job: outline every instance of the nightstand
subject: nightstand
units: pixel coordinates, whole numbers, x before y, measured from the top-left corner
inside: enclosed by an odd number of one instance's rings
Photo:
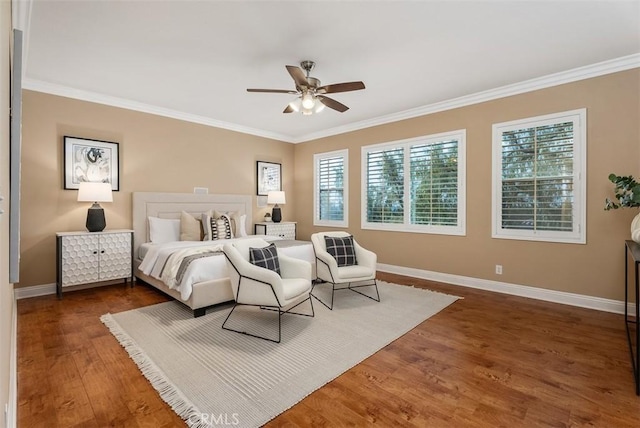
[[[133,286],[133,230],[109,230],[100,232],[60,232],[56,234],[57,274],[56,281],[58,297],[62,297],[63,288],[76,285],[119,279],[125,279],[125,284],[130,277]]]
[[[284,239],[292,240],[296,240],[296,222],[287,222],[283,221],[278,223],[272,222],[260,222],[255,224],[255,235],[265,235],[278,236]]]

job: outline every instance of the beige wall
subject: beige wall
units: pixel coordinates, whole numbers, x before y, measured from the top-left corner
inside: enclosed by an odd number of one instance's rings
[[[120,192],[114,192],[114,203],[103,203],[108,228],[131,228],[132,191],[192,192],[194,187],[208,187],[210,193],[243,194],[256,196],[256,160],[282,163],[284,190],[293,194],[294,166],[294,145],[240,133],[133,111],[24,90],[23,119],[21,258],[20,287],[55,283],[55,233],[61,231],[85,230],[86,211],[90,204],[76,202],[77,190],[63,190],[63,135],[118,142],[120,151]],[[294,206],[288,205],[283,212],[284,220],[293,220],[295,216]],[[260,221],[267,209],[259,209],[254,202],[254,221]]]
[[[69,135],[120,142],[121,160],[121,191],[114,194],[114,204],[104,204],[109,228],[131,227],[131,191],[162,191],[191,192],[194,186],[209,187],[211,193],[255,194],[255,160],[282,162],[284,189],[292,195],[284,211],[285,219],[298,221],[298,238],[306,239],[319,228],[312,225],[313,189],[313,154],[346,148],[350,148],[350,231],[365,245],[377,252],[380,263],[621,300],[623,296],[623,240],[628,239],[633,210],[603,211],[604,197],[611,196],[612,185],[606,180],[609,173],[640,175],[640,69],[627,71],[353,132],[295,145],[156,116],[28,91],[24,95],[23,134],[22,250],[20,287],[55,282],[55,231],[83,230],[87,205],[75,202],[76,191],[62,190],[62,136]],[[587,245],[491,239],[491,124],[499,122],[587,107],[588,134],[587,221]],[[462,237],[360,230],[360,146],[455,130],[467,129],[467,235]],[[259,221],[266,209],[255,208],[254,221]],[[496,263],[503,266],[504,274],[499,276],[494,273]]]
[[[379,263],[531,286],[598,297],[622,300],[624,275],[623,240],[630,239],[629,227],[636,210],[603,211],[604,198],[612,195],[612,184],[606,179],[609,173],[640,176],[640,69],[627,71],[389,124],[297,145],[295,153],[296,175],[295,200],[299,237],[305,240],[312,232],[327,229],[313,226],[313,154],[349,148],[349,230],[361,243],[377,252]],[[492,124],[512,120],[587,107],[588,138],[587,167],[587,245],[491,239],[491,142]],[[360,229],[361,146],[448,131],[467,129],[467,234],[463,237],[364,230]],[[503,265],[503,275],[495,275],[495,264]]]

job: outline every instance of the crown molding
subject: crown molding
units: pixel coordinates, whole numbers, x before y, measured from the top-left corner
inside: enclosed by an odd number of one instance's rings
[[[484,91],[391,114],[313,133],[307,134],[295,139],[294,143],[300,143],[362,129],[417,117],[471,105],[564,84],[640,67],[640,53],[626,56],[585,66],[541,77]]]
[[[291,136],[243,126],[206,117],[165,108],[126,99],[50,83],[35,79],[25,78],[23,81],[23,89],[31,90],[39,92],[106,105],[151,114],[228,130],[291,143]]]
[[[23,79],[23,88],[35,91],[147,113],[229,130],[290,143],[301,143],[367,128],[453,109],[546,88],[640,67],[640,53],[627,56],[569,70],[448,100],[342,126],[303,135],[298,137],[247,127],[202,116],[196,115],[93,92],[81,90],[28,78]]]

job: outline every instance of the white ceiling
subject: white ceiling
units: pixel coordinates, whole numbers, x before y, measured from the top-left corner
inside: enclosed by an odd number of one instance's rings
[[[493,97],[507,86],[610,60],[627,68],[640,65],[640,1],[401,1],[321,2],[301,1],[54,1],[36,0],[20,4],[22,26],[25,31],[25,88],[146,111],[292,142],[297,142],[423,113],[446,101],[487,91]],[[326,84],[362,79],[367,89],[331,96],[351,108],[344,114],[328,109],[314,116],[281,113],[294,95],[247,93],[246,88],[294,89],[294,83],[284,67],[309,58],[318,64],[312,74]]]

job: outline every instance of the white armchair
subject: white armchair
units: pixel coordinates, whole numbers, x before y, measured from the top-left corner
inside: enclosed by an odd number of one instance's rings
[[[277,259],[280,270],[280,275],[272,270],[252,264],[250,260],[250,248],[267,248],[270,244],[261,239],[249,239],[226,243],[222,249],[226,257],[228,270],[235,302],[234,306],[223,323],[222,328],[228,330],[271,341],[279,343],[281,339],[281,315],[288,313],[311,317],[315,316],[310,296],[312,267],[309,262],[278,254]],[[259,307],[261,309],[278,311],[278,340],[227,327],[227,322],[237,307],[242,305]],[[298,313],[291,310],[307,301],[311,304],[311,314]]]
[[[317,260],[316,271],[317,278],[332,285],[330,305],[324,302],[313,292],[318,283],[314,284],[311,295],[332,311],[335,291],[348,289],[380,303],[380,297],[376,280],[376,273],[377,255],[359,245],[354,238],[353,245],[355,260],[345,261],[349,254],[343,254],[342,265],[346,261],[347,265],[340,266],[335,257],[327,251],[325,237],[344,238],[353,236],[347,232],[335,231],[311,234],[311,239]],[[365,294],[355,288],[375,286],[376,297]],[[336,287],[340,284],[348,284],[342,287]],[[350,264],[356,260],[358,264]]]

